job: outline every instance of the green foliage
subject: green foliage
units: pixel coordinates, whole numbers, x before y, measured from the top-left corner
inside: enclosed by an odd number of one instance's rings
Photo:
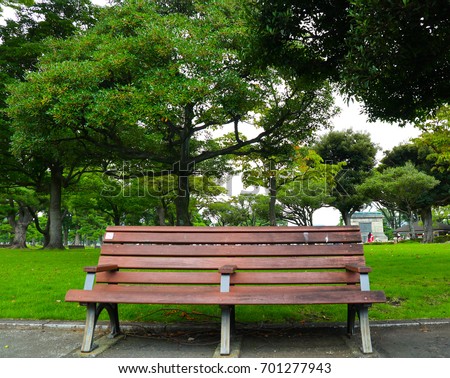
[[[417,170],[412,163],[408,162],[404,166],[386,169],[381,173],[376,171],[373,176],[366,179],[364,183],[358,186],[358,190],[374,200],[389,208],[402,211],[408,214],[422,207],[424,194],[439,184],[439,181],[433,177]]]
[[[437,163],[436,156],[436,151],[428,141],[436,137],[432,135],[422,136],[414,140],[414,143],[404,144],[395,147],[390,151],[386,151],[384,156],[378,169],[382,171],[388,167],[399,167],[408,162],[412,163],[417,170],[435,178],[439,183],[433,189],[425,191],[420,195],[422,207],[431,206],[445,206],[450,200],[448,194],[450,190],[450,185],[449,176],[444,168],[443,162],[445,161],[440,159],[441,163]],[[444,148],[446,138],[443,133],[442,148]],[[444,159],[445,154],[441,155]]]
[[[429,1],[417,0],[346,0],[338,1],[316,0],[276,0],[272,1],[257,0],[250,2],[249,19],[253,23],[255,40],[252,45],[250,58],[265,64],[293,68],[299,76],[312,80],[333,79],[346,94],[362,100],[365,110],[371,118],[389,121],[414,121],[418,118],[424,119],[441,105],[449,102],[449,69],[450,59],[448,47],[450,43],[449,23],[450,3],[446,0]]]
[[[317,142],[313,148],[321,157],[325,163],[330,164],[344,163],[345,165],[343,169],[337,173],[335,180],[336,184],[332,193],[333,200],[330,204],[339,210],[344,220],[345,224],[350,224],[350,217],[355,211],[359,211],[368,201],[368,197],[356,189],[357,185],[361,184],[370,174],[375,165],[378,148],[371,140],[368,133],[355,132],[351,129],[341,131],[332,131],[326,134]]]
[[[185,120],[189,107],[195,116],[195,125],[201,129],[204,124],[212,128],[221,126],[229,120],[232,115],[245,115],[252,100],[254,86],[243,78],[232,57],[237,53],[229,48],[239,35],[237,27],[232,29],[224,26],[218,11],[207,19],[200,15],[195,21],[179,14],[159,15],[151,3],[137,5],[132,2],[126,2],[122,5],[108,9],[103,15],[101,22],[84,37],[66,41],[56,40],[50,43],[48,52],[43,56],[40,73],[29,74],[27,82],[12,88],[9,114],[19,122],[24,131],[23,136],[16,134],[17,145],[21,148],[40,148],[45,141],[52,140],[64,145],[64,141],[81,138],[128,159],[133,157],[132,151],[139,151],[143,156],[170,164],[180,159],[179,152]],[[230,61],[224,63],[224,56]]]
[[[86,164],[83,146],[70,139],[66,131],[62,129],[52,130],[52,120],[45,115],[36,113],[46,100],[35,109],[28,99],[24,101],[22,110],[17,108],[9,114],[4,108],[12,98],[6,88],[14,83],[22,87],[27,75],[36,69],[37,61],[49,50],[44,40],[50,37],[61,39],[76,34],[96,22],[97,8],[87,0],[46,0],[27,8],[18,6],[15,19],[6,21],[6,25],[0,26],[0,97],[1,117],[0,121],[1,137],[1,174],[5,179],[2,184],[6,187],[24,186],[35,189],[36,194],[51,193],[49,212],[53,221],[46,224],[50,227],[45,232],[51,247],[62,248],[61,235],[61,211],[60,204],[61,188],[69,185],[82,174]],[[30,203],[23,203],[20,208],[36,213],[42,209]],[[32,91],[38,90],[35,83],[28,88]],[[23,96],[32,95],[26,91],[21,92]],[[33,113],[27,115],[28,110]],[[2,171],[8,172],[5,176]],[[28,120],[31,124],[27,125]]]
[[[447,224],[450,224],[450,205],[446,205],[448,206],[443,206],[435,207],[433,213],[433,218],[435,222]]]
[[[331,195],[336,184],[335,178],[340,170],[345,167],[345,163],[331,164],[326,164],[323,160],[315,151],[304,148],[298,148],[290,166],[290,175],[285,178],[282,186],[280,186],[278,197],[283,209],[283,219],[300,226],[313,226],[313,213],[321,207],[331,204],[334,199]]]
[[[250,59],[263,64],[269,64],[295,70],[299,76],[308,81],[313,82],[336,76],[336,68],[345,53],[345,46],[343,42],[349,29],[349,21],[346,12],[348,5],[348,1],[337,1],[317,0],[313,2],[306,0],[290,0],[286,1],[254,1],[250,2],[248,13],[252,27],[254,39],[250,51]]]
[[[450,235],[441,235],[443,236],[438,236],[434,238],[434,242],[437,243],[448,243],[446,244],[450,243]]]
[[[163,3],[125,1],[105,9],[99,22],[84,34],[66,40],[56,39],[47,41],[46,50],[40,60],[39,71],[28,74],[25,82],[9,85],[8,114],[13,120],[14,133],[12,147],[16,154],[26,151],[47,160],[64,165],[99,159],[143,161],[155,171],[168,171],[179,179],[176,206],[177,223],[189,224],[189,177],[198,173],[196,169],[210,159],[221,165],[216,175],[228,167],[220,157],[224,155],[247,153],[245,148],[259,144],[264,149],[307,138],[327,121],[327,116],[333,114],[330,86],[317,87],[299,79],[288,70],[252,70],[242,58],[242,52],[249,40],[241,3],[227,0],[214,2],[193,1],[183,8],[178,1],[170,11]],[[233,138],[227,146],[211,136],[229,124],[234,126]],[[258,137],[242,140],[239,132],[245,120],[261,130]]]
[[[201,215],[211,224],[215,226],[262,226],[269,225],[269,197],[265,195],[242,194],[225,201],[217,200],[211,203],[206,204],[204,209]],[[281,207],[277,205],[276,213],[279,220],[278,224],[281,225],[284,223],[281,219]]]
[[[450,27],[448,15],[450,11],[450,5],[447,0],[431,1],[412,0],[405,2],[386,0],[352,0],[348,10],[351,22],[347,41],[348,50],[343,67],[343,87],[346,92],[362,100],[366,111],[370,116],[390,121],[414,121],[418,118],[423,119],[432,111],[449,100],[449,72],[450,56],[447,47],[450,43]]]
[[[29,6],[33,4],[34,2],[34,0],[0,0],[0,5],[7,6],[12,7],[22,4]],[[1,16],[2,8],[2,7],[0,6],[0,14]]]
[[[440,108],[434,117],[430,118],[424,122],[417,125],[422,131],[420,137],[414,140],[415,144],[428,147],[429,152],[426,158],[433,163],[433,169],[443,172],[444,174],[450,171],[450,105],[445,105]]]

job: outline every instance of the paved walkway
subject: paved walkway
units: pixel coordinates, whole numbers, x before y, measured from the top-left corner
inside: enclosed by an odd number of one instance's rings
[[[346,336],[344,324],[328,325],[276,326],[260,327],[256,325],[238,327],[238,335],[232,345],[232,356],[244,358],[382,358],[450,358],[450,319],[422,320],[403,322],[371,322],[372,339],[374,354],[364,355],[360,350],[360,338],[358,334],[350,339]],[[124,336],[111,340],[105,336],[106,326],[101,325],[96,342],[100,347],[90,354],[79,353],[83,327],[83,323],[0,320],[0,358],[35,358],[44,357],[57,358],[61,357],[72,358],[90,357],[105,358],[201,358],[221,357],[217,354],[219,339],[219,326],[214,324],[201,324],[166,326],[162,325],[152,326],[141,324],[123,324]]]

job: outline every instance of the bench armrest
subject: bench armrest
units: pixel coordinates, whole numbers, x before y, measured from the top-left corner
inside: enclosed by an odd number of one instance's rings
[[[346,264],[345,269],[352,272],[363,273],[369,273],[373,270],[371,268],[366,266],[351,265],[347,265]]]
[[[88,266],[83,269],[87,273],[84,286],[84,290],[92,290],[94,285],[96,274],[96,273],[100,272],[111,271],[116,271],[118,270],[118,266],[114,264],[102,264],[104,265],[92,266]]]
[[[237,266],[235,265],[225,265],[219,268],[219,273],[224,274],[232,274],[236,272]]]
[[[107,271],[111,271],[118,270],[118,266],[114,264],[103,264],[105,265],[92,266],[88,266],[84,268],[84,271],[87,273],[94,273]]]
[[[230,290],[230,285],[231,277],[230,279],[231,274],[234,274],[237,269],[237,265],[225,265],[219,268],[219,273],[221,274],[220,287],[220,292],[224,293],[225,292],[229,292]]]

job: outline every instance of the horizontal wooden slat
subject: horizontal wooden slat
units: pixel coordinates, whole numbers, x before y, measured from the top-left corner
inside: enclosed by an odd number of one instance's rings
[[[132,272],[116,272],[114,273],[103,273],[97,274],[97,283],[115,283],[138,284],[181,284],[179,285],[187,284],[220,284],[220,273],[210,272]]]
[[[216,227],[168,226],[108,226],[105,232],[119,232],[123,231],[130,232],[145,232],[166,233],[177,232],[200,233],[230,233],[234,234],[239,233],[245,233],[249,232],[254,233],[266,233],[269,231],[274,231],[281,233],[287,233],[298,232],[298,230],[310,232],[335,232],[340,230],[345,231],[355,231],[359,232],[359,226],[238,226]]]
[[[259,285],[272,284],[343,284],[359,283],[359,274],[343,272],[331,272],[326,272],[249,272],[238,272],[231,276],[231,284],[255,284]]]
[[[361,242],[361,236],[358,227],[230,227],[163,227],[108,227],[104,240],[104,244],[115,243],[140,243],[163,244],[269,244],[292,243],[352,243]]]
[[[269,244],[292,243],[352,243],[360,241],[360,236],[353,233],[309,233],[305,232],[301,233],[269,233],[256,235],[252,233],[226,234],[195,233],[195,234],[190,233],[174,232],[169,234],[165,233],[144,233],[146,232],[136,233],[123,232],[119,233],[115,233],[112,239],[104,240],[104,243],[125,243],[129,242],[136,243],[146,243],[163,244],[167,243],[174,244]]]
[[[300,245],[229,245],[225,246],[221,245],[154,245],[142,244],[138,245],[128,244],[105,244],[102,248],[101,254],[106,255],[153,256],[205,256],[207,257],[216,256],[316,256],[363,255],[363,244],[358,244]]]
[[[215,258],[209,257],[186,257],[182,258],[176,257],[154,257],[150,258],[144,257],[100,256],[99,264],[116,264],[119,268],[128,269],[207,269],[215,270],[225,265],[236,265],[238,269],[327,269],[342,268],[351,264],[361,265],[365,264],[363,256],[346,256],[322,258],[318,257],[261,257],[238,257],[234,258],[224,257],[219,257]]]
[[[347,272],[247,272],[238,272],[231,275],[231,284],[261,285],[274,284],[345,284],[354,284],[359,283],[359,274]],[[97,283],[144,284],[216,284],[220,284],[220,273],[206,272],[201,273],[197,272],[106,272],[97,274]]]
[[[155,287],[147,288],[126,287],[114,285],[97,285],[94,290],[89,291],[83,290],[70,290],[67,294],[65,300],[69,302],[93,302],[171,304],[216,304],[220,305],[245,304],[259,305],[284,304],[351,304],[385,302],[384,293],[379,291],[362,292],[358,290],[354,290],[350,287],[322,290],[311,290],[294,287],[251,287],[241,286],[233,287],[229,293],[220,293],[216,287],[199,287],[195,286],[173,287]]]

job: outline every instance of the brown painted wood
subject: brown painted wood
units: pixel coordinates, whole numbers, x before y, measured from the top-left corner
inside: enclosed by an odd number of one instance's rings
[[[359,226],[275,226],[243,226],[211,227],[169,226],[108,226],[105,232],[120,232],[124,231],[129,232],[144,232],[167,233],[177,232],[198,233],[230,233],[234,234],[251,232],[256,234],[261,233],[266,233],[272,231],[282,233],[289,233],[301,231],[314,232],[336,232],[340,230],[345,231],[359,232]]]
[[[359,283],[359,274],[347,272],[236,272],[231,277],[231,284],[261,285],[274,284],[283,284],[287,285],[294,284],[355,284]],[[196,284],[220,285],[220,274],[211,272],[120,272],[115,272],[97,273],[97,283],[149,284],[177,284],[181,285]]]
[[[342,243],[361,242],[361,236],[357,226],[313,227],[166,227],[126,226],[108,227],[103,243],[143,243],[162,244],[166,243],[177,244],[208,244],[212,243],[227,244],[241,243],[246,244],[258,244],[265,243],[269,244],[286,243]]]
[[[348,265],[344,267],[348,270],[353,272],[362,273],[369,273],[373,270],[369,267],[365,266],[352,265]]]
[[[216,272],[136,272],[118,271],[120,272],[108,273],[98,273],[96,279],[97,283],[112,283],[135,284],[176,284],[180,285],[203,284],[213,284],[220,285],[220,273]]]
[[[220,293],[216,287],[199,287],[195,286],[173,287],[153,287],[146,290],[140,290],[136,288],[111,285],[99,285],[92,291],[76,290],[70,290],[66,296],[66,301],[73,302],[141,303],[162,304],[206,304],[229,305],[239,304],[244,305],[298,304],[355,304],[385,302],[384,292],[377,291],[363,292],[349,289],[333,290],[301,290],[290,287],[277,288],[271,287],[260,287],[256,288],[243,286],[235,287],[228,293]]]
[[[237,266],[235,265],[226,265],[219,267],[218,271],[222,274],[230,274],[235,273],[236,269],[237,271]]]
[[[96,273],[96,283],[93,290],[70,290],[66,296],[66,301],[82,302],[169,304],[216,304],[220,305],[255,304],[358,304],[382,302],[386,300],[383,291],[361,291],[359,283],[360,274],[369,272],[370,268],[366,267],[358,226],[329,227],[146,227],[113,226],[107,229],[98,267],[87,267],[89,273]],[[221,269],[223,274],[231,274],[230,293],[220,293]],[[120,271],[110,271],[114,267]]]
[[[272,257],[238,257],[234,258],[228,257],[219,257],[215,258],[209,257],[170,257],[166,258],[162,257],[146,258],[147,257],[100,256],[99,264],[116,264],[119,268],[132,269],[218,269],[222,266],[227,265],[236,265],[238,269],[322,269],[343,268],[347,265],[365,265],[365,259],[361,256],[329,257],[330,258],[309,257],[305,258],[299,257],[282,257],[278,258]]]
[[[210,257],[215,256],[312,256],[329,256],[352,255],[363,255],[363,244],[339,244],[317,245],[228,245],[155,245],[142,244],[138,245],[130,244],[106,244],[102,246],[101,254],[115,256],[125,255],[132,256],[202,256]]]
[[[90,273],[94,273],[108,271],[117,270],[118,268],[118,266],[114,264],[104,264],[106,265],[89,266],[85,267],[84,270],[85,272]]]
[[[270,284],[283,284],[287,285],[292,284],[354,284],[359,283],[359,274],[340,272],[332,272],[326,271],[328,272],[238,272],[231,276],[231,284],[261,285]]]
[[[174,244],[268,244],[291,243],[356,243],[361,241],[361,237],[359,233],[349,232],[271,232],[255,234],[251,232],[229,233],[219,233],[203,232],[190,233],[180,231],[167,233],[147,232],[124,232],[114,232],[112,238],[104,240],[104,243],[142,243],[163,244],[167,243]]]

